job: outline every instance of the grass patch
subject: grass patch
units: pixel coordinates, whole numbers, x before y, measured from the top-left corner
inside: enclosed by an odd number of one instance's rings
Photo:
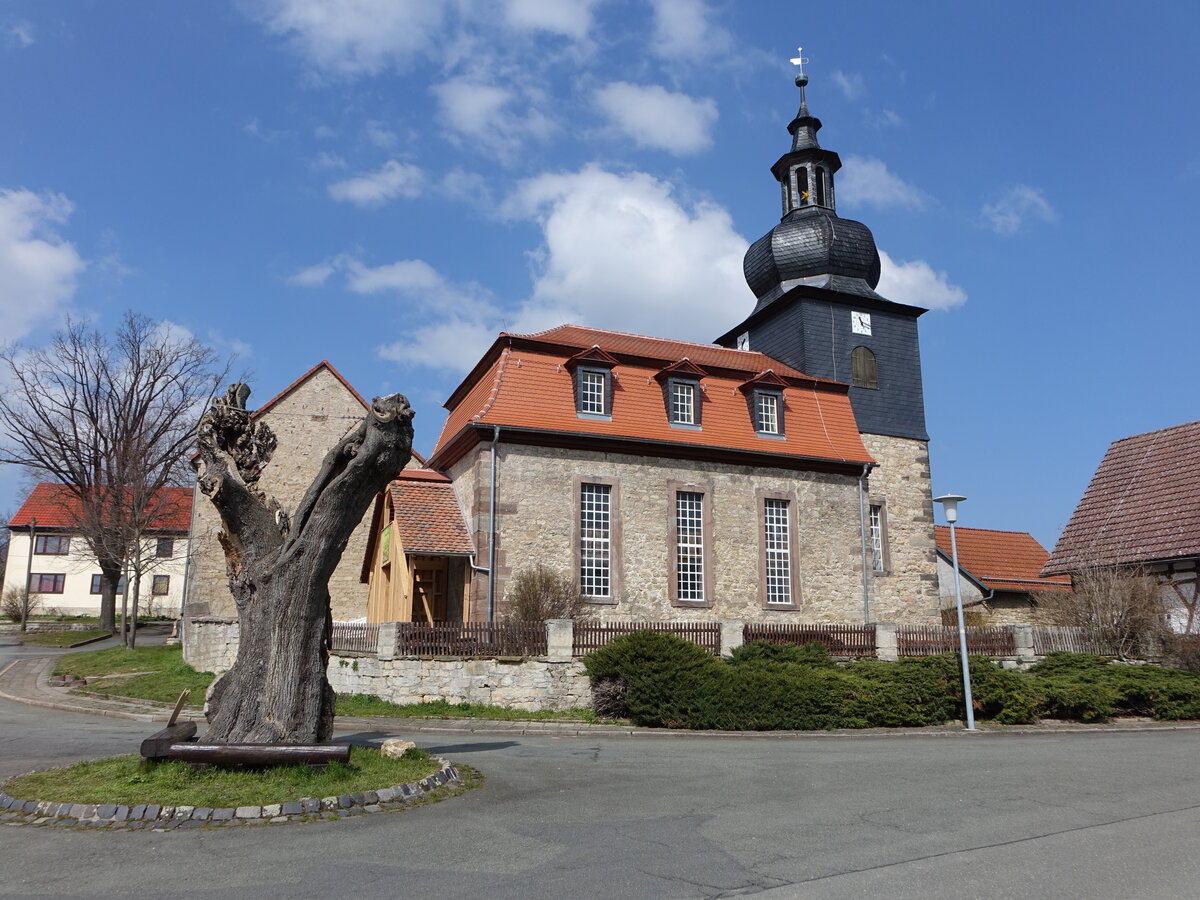
[[[442,700],[412,704],[395,704],[372,695],[338,695],[335,714],[343,716],[372,716],[406,718],[474,718],[510,721],[558,721],[595,723],[599,721],[595,713],[590,709],[578,708],[562,711],[529,711],[476,703],[452,703]]]
[[[87,688],[92,692],[173,704],[184,689],[191,689],[190,705],[201,705],[206,691],[215,676],[211,673],[198,672],[183,661],[181,645],[139,647],[131,650],[121,647],[63,655],[54,669],[54,674],[71,674],[94,681],[102,676],[127,673],[140,673],[118,681],[98,681]]]
[[[136,754],[84,762],[65,768],[19,776],[4,784],[4,790],[12,796],[55,802],[128,805],[151,804],[220,808],[288,802],[304,798],[358,793],[418,780],[438,771],[440,764],[423,751],[411,751],[400,759],[392,759],[371,748],[352,747],[349,764],[333,763],[324,771],[315,771],[305,766],[288,766],[261,770],[212,768],[196,770],[181,761],[143,765]]]
[[[94,630],[59,632],[38,632],[21,634],[17,635],[22,643],[59,647],[64,647],[84,641],[108,636],[112,633],[105,630],[95,629]]]

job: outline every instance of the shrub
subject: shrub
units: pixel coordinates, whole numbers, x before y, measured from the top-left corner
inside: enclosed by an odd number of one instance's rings
[[[573,619],[582,615],[587,605],[576,584],[572,578],[540,564],[532,568],[520,570],[513,577],[505,596],[504,619],[509,622],[522,622],[527,623],[542,622],[548,619]]]
[[[1041,716],[1092,722],[1105,721],[1113,715],[1117,695],[1108,685],[1082,682],[1075,682],[1064,679],[1047,679],[1042,682]]]
[[[1096,672],[1109,664],[1109,660],[1105,657],[1089,654],[1062,652],[1053,652],[1046,655],[1044,659],[1028,669],[1030,674],[1046,677],[1066,676],[1075,677]]]
[[[1167,611],[1160,587],[1154,577],[1139,569],[1113,569],[1093,565],[1073,574],[1071,591],[1048,592],[1039,601],[1044,616],[1054,624],[1080,627],[1088,638],[1112,649],[1115,654],[1127,658],[1152,656],[1169,634],[1164,624]]]
[[[800,646],[792,644],[775,644],[764,641],[755,641],[734,649],[728,659],[729,663],[736,665],[751,663],[789,664],[817,668],[833,669],[836,664],[831,658],[827,649],[822,643],[814,642]]]
[[[1178,635],[1173,650],[1173,664],[1180,669],[1194,673],[1200,673],[1200,635]]]
[[[647,631],[640,631],[618,637],[584,657],[585,668],[593,682],[593,702],[599,701],[602,706],[593,706],[598,715],[629,716],[637,725],[662,725],[659,708],[675,688],[677,682],[695,677],[700,670],[721,665],[708,651],[688,641],[670,634]]]
[[[25,616],[32,615],[39,602],[38,598],[20,586],[12,586],[3,592],[0,602],[0,615],[14,622],[20,622],[24,612]]]

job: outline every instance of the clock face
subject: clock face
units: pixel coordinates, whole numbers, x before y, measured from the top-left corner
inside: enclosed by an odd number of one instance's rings
[[[851,318],[852,332],[856,334],[868,335],[872,334],[870,314],[863,312],[852,311]]]

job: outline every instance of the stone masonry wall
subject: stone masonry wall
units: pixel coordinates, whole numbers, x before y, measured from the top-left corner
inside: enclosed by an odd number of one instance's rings
[[[351,392],[327,369],[323,367],[261,416],[275,433],[279,444],[260,481],[264,490],[275,496],[289,512],[294,510],[317,471],[325,454],[363,418],[364,409]],[[193,554],[189,575],[190,583],[186,616],[229,616],[237,613],[228,586],[223,552],[218,542],[219,519],[212,503],[197,489],[193,517]],[[329,582],[334,620],[352,621],[366,615],[367,586],[359,581],[370,525],[370,509],[352,533],[341,561]]]
[[[929,458],[927,442],[872,434],[863,434],[862,438],[869,452],[880,464],[869,476],[869,494],[872,503],[883,501],[886,507],[886,528],[890,565],[887,572],[874,574],[871,620],[914,624],[939,622],[939,592]]]
[[[183,622],[184,631],[182,640],[184,661],[198,671],[219,673],[228,670],[235,662],[240,631],[237,617],[201,617],[188,619]]]
[[[450,703],[471,702],[528,710],[560,710],[591,705],[591,688],[582,663],[576,660],[559,662],[536,660],[509,662],[492,659],[404,659],[382,660],[371,657],[331,657],[327,676],[338,694],[369,694],[397,704],[421,703],[443,699]]]
[[[502,611],[505,586],[514,571],[540,563],[575,578],[574,532],[578,511],[578,477],[610,480],[617,486],[614,521],[619,520],[619,539],[614,543],[615,604],[596,604],[591,614],[602,619],[699,619],[736,618],[754,621],[841,622],[862,620],[860,528],[856,477],[537,447],[500,443],[498,467],[497,613]],[[670,534],[675,489],[688,490],[691,484],[711,497],[711,540],[707,562],[713,569],[713,595],[709,607],[672,606],[668,597],[674,562]],[[761,550],[759,496],[761,490],[793,495],[796,512],[800,595],[794,609],[764,609],[759,596]],[[480,565],[486,565],[489,454],[483,448],[461,461],[451,473],[478,540]],[[473,586],[473,618],[485,618],[486,575],[478,575]],[[908,614],[901,621],[925,621],[927,614],[916,619],[905,604],[893,604]],[[929,574],[933,578],[932,529],[929,525]],[[930,609],[936,617],[936,583],[932,584]]]
[[[453,703],[464,702],[483,703],[529,710],[564,709],[591,704],[590,683],[579,660],[549,661],[545,660],[503,661],[492,659],[379,659],[373,656],[331,656],[327,676],[338,694],[371,694],[396,703],[416,703],[443,699]],[[239,628],[236,619],[225,617],[208,617],[189,620],[185,626],[190,632],[184,643],[184,660],[199,671],[224,672],[232,665],[236,657]]]

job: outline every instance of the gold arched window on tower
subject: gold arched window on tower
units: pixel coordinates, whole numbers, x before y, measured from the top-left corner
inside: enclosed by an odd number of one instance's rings
[[[876,359],[874,353],[868,348],[864,346],[857,346],[852,352],[851,362],[852,374],[852,385],[858,387],[877,389],[878,385]]]

